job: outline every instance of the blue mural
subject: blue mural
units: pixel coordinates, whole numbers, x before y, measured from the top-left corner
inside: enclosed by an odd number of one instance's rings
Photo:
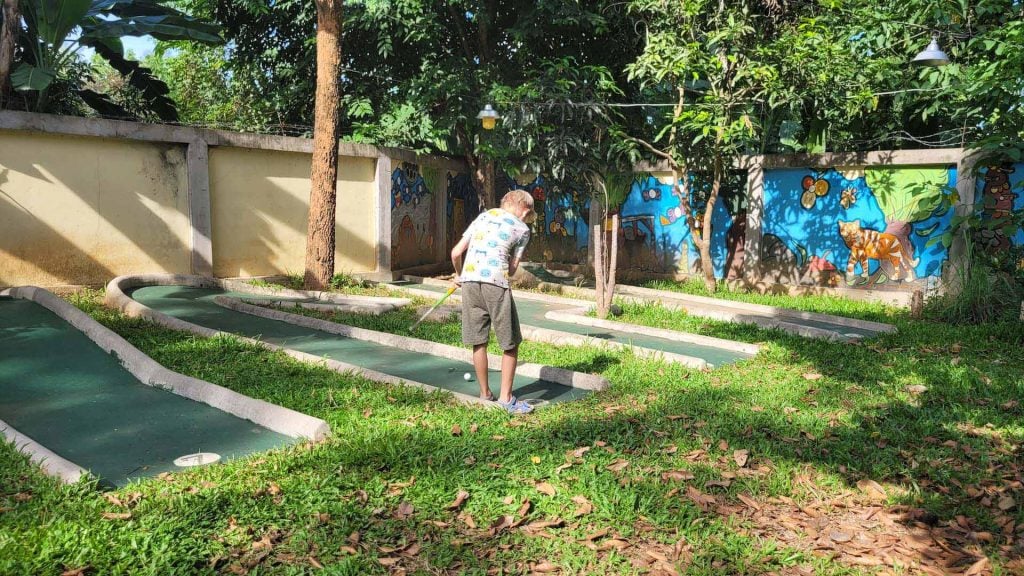
[[[1006,229],[981,230],[981,241],[984,248],[993,252],[1006,250],[1013,246],[1024,246],[1024,229],[1013,226],[1010,218],[1011,212],[1024,210],[1024,162],[1014,165],[990,166],[978,171],[976,200],[977,209],[983,218],[1006,224]]]
[[[774,273],[779,281],[838,285],[841,281],[850,286],[876,286],[940,275],[948,253],[941,243],[929,241],[940,236],[949,228],[952,212],[943,201],[943,196],[955,188],[956,168],[944,167],[872,167],[861,169],[816,171],[807,168],[766,170],[764,177],[764,210],[761,259],[763,272]]]
[[[527,250],[526,259],[536,261],[551,261],[575,264],[585,263],[589,244],[589,217],[590,201],[587,195],[574,188],[563,191],[549,183],[543,176],[537,176],[528,182],[520,183],[506,173],[504,177],[504,185],[499,188],[502,197],[509,191],[515,189],[524,189],[530,192],[534,200],[534,206],[538,216],[533,226],[533,234]]]
[[[656,264],[647,264],[642,257],[631,267],[660,272],[696,272],[697,268],[689,263],[699,263],[699,254],[683,215],[680,195],[674,191],[671,183],[665,183],[650,175],[635,180],[627,197],[620,210],[622,242],[629,253],[629,244],[634,243],[644,246],[644,250],[634,250],[638,253],[645,252],[655,259]],[[712,217],[712,238],[711,251],[716,277],[725,278],[729,250],[727,236],[735,220],[726,207],[726,202],[721,200],[716,203]],[[705,206],[691,198],[691,205],[698,220],[702,220]]]

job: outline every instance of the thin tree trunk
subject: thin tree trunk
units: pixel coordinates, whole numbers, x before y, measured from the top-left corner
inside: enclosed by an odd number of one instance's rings
[[[598,318],[605,319],[609,312],[604,300],[605,277],[604,232],[603,228],[604,220],[604,213],[602,213],[601,221],[593,224],[594,262],[596,293],[596,311]]]
[[[711,293],[715,293],[717,286],[715,276],[714,265],[711,254],[712,223],[714,209],[718,198],[723,176],[722,163],[717,157],[714,162],[712,188],[702,220],[701,241],[698,245],[700,249],[702,268],[706,289]]]
[[[340,133],[339,117],[342,17],[343,0],[316,0],[317,14],[317,81],[315,101],[314,136],[311,178],[311,190],[307,233],[304,284],[307,289],[322,290],[327,288],[334,273],[335,231],[338,158],[338,141]]]
[[[605,276],[605,310],[610,311],[613,299],[616,282],[618,234],[620,223],[620,215],[617,213],[612,215],[612,227],[610,245],[609,249],[610,255],[607,273]]]
[[[17,36],[20,26],[19,0],[4,0],[3,11],[3,24],[0,30],[0,109],[2,107],[10,87],[10,76]]]

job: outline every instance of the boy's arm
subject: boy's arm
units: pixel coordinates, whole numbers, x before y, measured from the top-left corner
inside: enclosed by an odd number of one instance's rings
[[[470,240],[468,236],[463,236],[457,244],[453,248],[451,252],[451,259],[455,272],[454,282],[458,285],[461,274],[462,266],[462,256],[468,248],[469,242]]]

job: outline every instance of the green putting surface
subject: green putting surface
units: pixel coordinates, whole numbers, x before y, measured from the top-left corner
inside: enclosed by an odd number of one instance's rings
[[[209,406],[139,382],[115,358],[95,345],[89,338],[44,307],[27,300],[0,298],[0,420],[57,454],[98,476],[103,484],[120,486],[135,478],[182,470],[173,464],[174,458],[198,452],[213,452],[225,459],[292,444],[295,440]]]
[[[468,363],[332,334],[226,309],[216,304],[213,297],[225,294],[252,300],[259,298],[252,295],[178,286],[153,286],[134,290],[131,295],[136,301],[170,316],[209,328],[261,340],[269,343],[452,391],[475,396],[479,396],[479,388],[474,376],[472,381],[465,381],[463,375],[474,370]],[[516,375],[513,392],[518,398],[556,402],[579,398],[591,392],[535,378]],[[497,391],[501,373],[491,370],[489,378],[490,389]]]
[[[751,358],[753,354],[711,346],[678,341],[659,337],[596,327],[549,319],[545,316],[548,311],[564,311],[588,305],[588,302],[580,301],[578,305],[571,305],[534,300],[520,293],[515,300],[521,323],[531,326],[597,338],[607,341],[659,351],[680,354],[705,360],[713,367]],[[428,284],[401,284],[413,288],[427,290],[441,294],[447,289],[443,286]]]
[[[721,304],[707,304],[688,299],[686,294],[658,289],[658,297],[646,297],[647,300],[657,300],[682,304],[691,310],[695,315],[699,315],[701,309],[711,313],[718,312],[738,315],[737,321],[755,323],[757,319],[767,319],[783,321],[793,324],[826,330],[847,338],[860,338],[878,336],[879,330],[845,325],[823,319],[800,318],[801,310],[787,310],[783,313],[775,314],[744,310],[731,305],[729,300],[720,299]],[[522,267],[544,282],[569,286],[575,286],[574,274],[560,275],[553,273],[537,263],[524,263]],[[588,280],[581,287],[593,288],[593,282]]]

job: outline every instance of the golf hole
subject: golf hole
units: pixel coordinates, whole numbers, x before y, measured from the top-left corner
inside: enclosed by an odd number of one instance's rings
[[[174,460],[174,464],[179,467],[189,467],[202,466],[217,463],[221,458],[220,454],[213,453],[205,453],[201,452],[178,457]]]

